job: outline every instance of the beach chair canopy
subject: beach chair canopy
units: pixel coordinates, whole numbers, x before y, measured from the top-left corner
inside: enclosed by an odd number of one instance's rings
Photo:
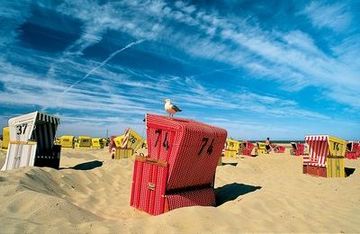
[[[13,118],[8,121],[10,133],[10,142],[5,163],[2,170],[6,170],[26,166],[47,166],[56,168],[59,166],[60,154],[60,147],[54,147],[54,141],[57,128],[60,122],[59,118],[40,112],[34,112]]]

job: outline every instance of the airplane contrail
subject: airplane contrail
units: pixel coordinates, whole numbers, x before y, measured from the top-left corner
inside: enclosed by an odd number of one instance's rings
[[[86,79],[94,72],[98,69],[103,66],[110,60],[115,56],[120,53],[127,49],[132,47],[145,41],[145,39],[140,39],[142,40],[135,41],[130,43],[124,47],[118,50],[117,50],[108,56],[104,61],[94,68],[89,71],[86,75],[79,80],[75,82],[63,91],[62,94],[63,95],[66,93],[75,86]]]

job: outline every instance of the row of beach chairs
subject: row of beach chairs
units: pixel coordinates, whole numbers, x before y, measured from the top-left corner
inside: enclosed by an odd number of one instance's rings
[[[114,137],[110,143],[110,150],[112,154],[117,151],[124,152],[129,149],[134,150],[145,145],[147,152],[143,154],[139,153],[135,156],[131,186],[130,205],[152,215],[158,215],[181,207],[192,206],[215,206],[214,184],[216,168],[225,145],[225,157],[240,153],[252,154],[253,149],[261,149],[262,145],[228,139],[226,130],[192,120],[179,118],[172,118],[158,115],[146,114],[146,141],[133,130],[129,129],[119,138]],[[57,127],[61,123],[59,118],[38,112],[34,112],[29,114],[9,119],[9,129],[10,135],[6,159],[2,171],[27,166],[41,166],[59,168],[61,145],[54,144]],[[302,171],[307,174],[325,177],[345,177],[344,159],[347,148],[347,142],[339,138],[326,135],[318,135],[316,136],[305,136],[305,142],[309,148],[309,154],[304,156]],[[295,144],[294,155],[299,154],[302,146]]]
[[[253,143],[249,141],[239,141],[234,139],[228,138],[226,141],[225,146],[223,150],[223,156],[226,157],[236,157],[240,155],[249,156],[256,156],[259,154],[263,154],[267,153],[266,146],[264,142],[261,142]],[[285,148],[284,146],[272,144],[271,146],[272,150],[276,153],[283,153],[285,152]],[[296,144],[295,147],[297,147]]]
[[[55,142],[56,143],[62,146],[62,148],[84,148],[103,149],[106,144],[107,139],[103,138],[95,138],[88,136],[79,136],[77,137],[69,135],[65,135],[56,139]]]

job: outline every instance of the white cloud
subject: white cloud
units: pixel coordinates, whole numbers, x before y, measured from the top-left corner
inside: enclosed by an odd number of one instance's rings
[[[342,31],[346,29],[350,24],[352,19],[351,15],[348,11],[347,6],[343,3],[340,2],[332,4],[328,4],[323,2],[317,1],[313,1],[307,5],[303,12],[303,13],[307,15],[311,21],[313,25],[319,28],[324,27],[329,28],[335,31]]]
[[[357,60],[356,50],[350,48],[351,43],[344,43],[342,47],[351,49],[333,48],[338,56],[332,56],[325,53],[317,46],[315,40],[308,34],[299,30],[284,32],[264,29],[248,24],[246,18],[232,18],[221,16],[214,10],[210,13],[195,6],[179,1],[173,4],[162,1],[136,1],[111,2],[101,5],[91,1],[65,1],[55,9],[62,13],[80,19],[84,24],[80,37],[55,59],[44,56],[42,60],[34,60],[34,65],[41,66],[41,61],[45,64],[51,63],[47,76],[43,78],[15,66],[11,67],[3,60],[0,65],[0,71],[3,75],[0,80],[5,82],[5,98],[2,102],[18,105],[35,104],[47,108],[55,107],[81,112],[94,110],[99,111],[105,110],[114,115],[134,114],[138,115],[162,107],[160,103],[162,97],[172,97],[186,108],[197,107],[199,111],[192,111],[185,114],[199,116],[202,110],[210,107],[215,110],[220,106],[226,110],[245,112],[279,118],[283,116],[307,119],[330,119],[326,115],[301,108],[295,101],[284,100],[279,96],[255,93],[247,90],[229,91],[209,89],[205,85],[195,78],[201,74],[190,76],[186,78],[171,76],[165,74],[149,75],[146,71],[133,70],[112,64],[100,68],[94,72],[88,81],[68,92],[67,95],[54,101],[48,97],[58,97],[74,80],[85,75],[101,63],[82,58],[84,49],[99,42],[109,29],[126,34],[135,39],[143,39],[173,47],[197,58],[203,58],[229,64],[232,69],[247,69],[255,78],[275,80],[286,91],[297,91],[308,86],[320,87],[327,91],[322,95],[358,109],[360,97],[358,91],[360,86],[357,65],[350,62]],[[182,29],[178,24],[184,24],[194,30],[190,33]],[[59,76],[72,77],[68,80],[57,80]],[[114,38],[114,45],[119,45],[114,51],[122,47]],[[160,54],[164,51],[152,51],[147,48],[150,52]],[[115,87],[129,87],[129,91]],[[145,78],[139,81],[135,77]],[[45,81],[39,84],[39,78]],[[24,100],[17,99],[20,95]],[[176,28],[172,22],[177,22]]]

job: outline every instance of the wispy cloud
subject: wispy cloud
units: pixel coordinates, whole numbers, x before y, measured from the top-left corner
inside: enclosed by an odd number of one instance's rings
[[[337,46],[330,43],[324,47],[311,32],[294,27],[285,31],[275,27],[271,28],[249,22],[248,16],[236,16],[186,2],[146,1],[141,0],[98,3],[94,1],[65,1],[49,6],[44,3],[37,3],[44,7],[50,7],[52,11],[81,21],[81,30],[78,37],[64,50],[55,54],[51,54],[22,47],[18,42],[16,28],[29,17],[29,6],[18,12],[12,4],[9,11],[0,15],[13,22],[7,26],[11,34],[0,38],[1,50],[5,52],[0,56],[0,80],[5,88],[0,93],[3,97],[1,104],[21,106],[34,105],[61,114],[64,119],[72,124],[78,123],[95,111],[96,116],[88,121],[96,124],[96,119],[101,119],[108,124],[126,123],[128,116],[139,116],[148,111],[162,112],[161,98],[166,97],[174,98],[184,109],[184,115],[199,118],[208,110],[213,110],[213,118],[218,118],[223,110],[235,118],[244,115],[261,116],[270,120],[292,118],[303,121],[330,121],[333,117],[320,109],[310,108],[300,100],[291,99],[291,95],[313,87],[318,93],[319,99],[329,101],[355,109],[360,107],[360,95],[358,91],[360,87],[358,56],[359,46],[356,35],[351,39],[343,38]],[[328,27],[337,31],[346,29],[352,18],[345,5],[313,2],[304,7],[299,17],[308,17],[316,28]],[[167,64],[159,64],[159,69],[123,65],[113,57],[143,40],[147,41],[131,49],[145,57],[149,55],[173,61],[181,65],[180,71],[160,70]],[[87,55],[84,50],[105,44],[109,47],[99,52],[104,59],[100,59]],[[246,87],[244,77],[257,83],[272,84],[271,88]],[[231,76],[236,87],[216,88],[215,83],[228,82],[222,77]],[[118,38],[109,38],[109,32],[124,36],[125,40]],[[21,64],[44,70],[42,73],[27,69]],[[271,129],[281,134],[287,134],[283,128]],[[246,125],[235,121],[234,123],[245,128],[255,124]],[[103,128],[101,124],[90,125],[97,129]],[[119,116],[116,120],[104,115]],[[222,74],[221,78],[216,78],[214,74]],[[335,23],[329,19],[338,19]],[[270,123],[267,131],[271,130]]]
[[[351,23],[352,17],[349,11],[348,7],[345,2],[338,2],[328,3],[320,1],[311,1],[305,8],[303,12],[310,19],[312,23],[315,27],[321,28],[325,27],[335,31],[342,31],[348,27]]]

